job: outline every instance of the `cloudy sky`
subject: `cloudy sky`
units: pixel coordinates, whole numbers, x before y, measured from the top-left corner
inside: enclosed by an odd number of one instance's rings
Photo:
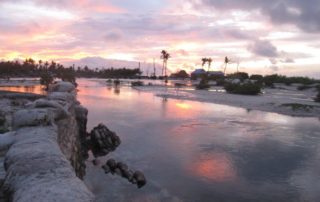
[[[307,75],[320,78],[320,0],[182,0],[13,0],[0,0],[0,59],[13,59],[31,57],[35,59],[54,60],[65,64],[76,63],[87,61],[89,66],[99,66],[114,60],[152,62],[154,57],[160,63],[160,53],[163,48],[173,56],[169,61],[169,68],[173,71],[184,69],[188,71],[201,67],[201,57],[213,57],[212,69],[221,70],[223,65],[224,57],[228,56],[234,62],[227,68],[229,73],[235,71],[237,66],[243,71],[266,74],[273,73],[292,75]]]

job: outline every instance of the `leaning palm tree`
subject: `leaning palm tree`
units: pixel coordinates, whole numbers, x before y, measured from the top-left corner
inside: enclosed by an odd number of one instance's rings
[[[231,62],[229,58],[226,56],[224,62],[225,63],[224,74],[226,73],[227,64],[229,64]]]

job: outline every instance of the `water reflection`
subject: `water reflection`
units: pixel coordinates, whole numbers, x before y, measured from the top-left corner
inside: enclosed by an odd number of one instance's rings
[[[225,153],[209,153],[207,154],[201,154],[201,156],[191,161],[190,162],[190,175],[196,175],[196,177],[202,177],[208,180],[220,182],[232,180],[236,177],[236,174],[231,163],[230,157]]]
[[[120,93],[120,86],[118,85],[114,87],[114,94],[119,95]]]
[[[1,85],[0,90],[16,92],[27,93],[32,93],[44,95],[46,92],[41,85],[36,85],[32,86],[2,86]]]
[[[148,93],[137,91],[128,86],[121,86],[121,94],[116,94],[113,90],[98,82],[85,80],[80,80],[80,90],[78,94],[80,100],[89,110],[88,130],[103,121],[109,128],[117,132],[123,141],[118,150],[109,156],[127,162],[131,167],[143,170],[148,180],[148,185],[141,190],[137,190],[121,179],[105,175],[100,168],[88,164],[86,182],[98,197],[98,201],[167,201],[315,201],[319,199],[320,161],[319,151],[320,145],[320,127],[318,118],[297,118],[252,110],[248,114],[246,109],[197,102],[160,98]]]

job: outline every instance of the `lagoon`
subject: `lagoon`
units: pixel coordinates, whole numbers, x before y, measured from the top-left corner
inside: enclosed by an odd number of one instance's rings
[[[119,176],[105,175],[100,166],[95,166],[88,160],[85,181],[88,186],[96,195],[99,201],[252,201],[318,201],[320,185],[320,155],[319,151],[320,137],[320,122],[318,118],[297,118],[283,115],[203,102],[169,99],[158,97],[151,92],[140,91],[127,86],[116,88],[106,85],[104,80],[86,79],[78,79],[78,100],[89,110],[88,123],[88,131],[100,123],[104,123],[121,137],[122,143],[116,151],[106,157],[100,159],[101,164],[110,158],[126,162],[130,168],[142,170],[145,174],[148,181],[147,185],[140,190]]]

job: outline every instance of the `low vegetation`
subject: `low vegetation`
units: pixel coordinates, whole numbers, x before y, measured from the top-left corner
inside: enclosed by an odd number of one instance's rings
[[[40,84],[45,86],[46,91],[47,90],[49,89],[49,85],[53,83],[54,79],[54,76],[48,71],[43,72],[40,76]]]
[[[320,82],[319,80],[312,79],[307,77],[288,77],[281,75],[274,74],[272,75],[268,75],[263,77],[263,82],[264,82],[266,86],[272,87],[274,84],[275,83],[282,83],[287,85],[291,85],[293,83],[297,83],[307,85],[315,84]]]
[[[205,77],[204,77],[200,80],[199,84],[196,85],[196,89],[199,90],[203,90],[211,88],[210,87],[210,85],[208,83],[208,79]]]
[[[170,75],[171,78],[181,79],[185,79],[190,77],[190,76],[185,70],[181,70],[177,72]]]
[[[284,107],[289,107],[294,111],[300,111],[298,110],[308,111],[312,110],[314,107],[315,106],[302,104],[296,103],[287,103],[285,104],[280,105]]]
[[[306,90],[313,88],[313,86],[307,85],[301,85],[297,87],[297,90],[301,91]]]
[[[139,86],[144,86],[144,83],[141,81],[135,81],[131,82],[131,84],[132,87]]]
[[[224,86],[225,90],[229,93],[235,94],[250,95],[257,95],[261,93],[261,85],[254,83],[248,82],[250,83],[240,83],[236,84],[232,83],[226,83]]]
[[[230,74],[225,77],[228,79],[239,79],[241,81],[245,81],[243,80],[249,79],[249,77],[248,73],[244,72],[239,72],[231,74]]]

